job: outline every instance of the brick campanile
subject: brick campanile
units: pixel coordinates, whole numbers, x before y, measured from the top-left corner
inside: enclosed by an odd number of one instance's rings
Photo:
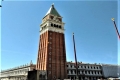
[[[43,70],[47,71],[47,79],[52,80],[59,79],[63,79],[67,78],[66,60],[66,53],[65,44],[64,27],[64,23],[62,22],[62,18],[55,8],[54,5],[52,5],[45,16],[42,20],[42,24],[40,26],[40,39],[39,44],[38,55],[36,69],[39,70]]]

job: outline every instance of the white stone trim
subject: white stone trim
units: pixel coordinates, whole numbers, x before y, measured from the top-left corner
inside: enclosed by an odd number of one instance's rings
[[[40,35],[46,32],[47,31],[51,31],[55,32],[62,33],[64,34],[64,30],[62,29],[57,28],[53,27],[49,27],[45,28],[45,29],[40,31]]]
[[[40,24],[41,28],[42,27],[47,23],[51,23],[60,25],[64,27],[65,23],[63,22],[58,22],[51,20],[48,19],[48,20]]]

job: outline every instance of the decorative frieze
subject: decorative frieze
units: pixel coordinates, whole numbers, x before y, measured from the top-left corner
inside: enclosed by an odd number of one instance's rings
[[[47,31],[51,31],[61,33],[65,34],[64,33],[64,29],[61,29],[53,27],[46,27],[46,28],[40,31],[40,35],[46,32]]]

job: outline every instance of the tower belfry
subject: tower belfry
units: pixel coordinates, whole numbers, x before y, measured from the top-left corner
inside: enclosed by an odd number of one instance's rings
[[[63,79],[67,78],[66,60],[66,55],[65,44],[64,27],[64,23],[62,22],[62,18],[55,8],[53,4],[52,4],[50,8],[46,14],[44,18],[43,16],[42,22],[40,26],[40,39],[39,44],[38,55],[36,69],[38,70],[42,70],[47,71],[47,79],[53,80],[56,79]]]

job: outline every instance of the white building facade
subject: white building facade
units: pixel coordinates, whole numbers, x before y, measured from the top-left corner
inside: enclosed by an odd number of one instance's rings
[[[102,69],[100,64],[92,64],[86,63],[78,62],[78,76],[79,80],[94,80],[101,79],[103,76]],[[75,63],[69,62],[67,62],[67,72],[68,78],[72,80],[76,79],[76,70]]]
[[[116,78],[120,77],[120,76],[119,73],[120,75],[119,69],[120,71],[120,66],[116,65],[102,64],[95,64],[97,63],[93,64],[87,63],[78,62],[78,76],[79,80],[115,80],[113,79],[119,80]],[[27,80],[28,72],[28,71],[32,71],[35,70],[36,66],[35,64],[28,64],[30,65],[25,65],[18,67],[10,69],[4,70],[3,69],[0,73],[0,80]],[[73,80],[77,79],[76,78],[76,67],[74,62],[67,62],[67,66],[66,64],[67,69],[67,73],[68,79]]]
[[[120,76],[120,66],[118,65],[104,64],[100,65],[102,66],[102,70],[104,78],[119,78]]]
[[[27,80],[28,71],[34,70],[36,65],[32,64],[27,64],[29,65],[24,65],[10,69],[4,70],[3,69],[0,73],[0,80]]]

